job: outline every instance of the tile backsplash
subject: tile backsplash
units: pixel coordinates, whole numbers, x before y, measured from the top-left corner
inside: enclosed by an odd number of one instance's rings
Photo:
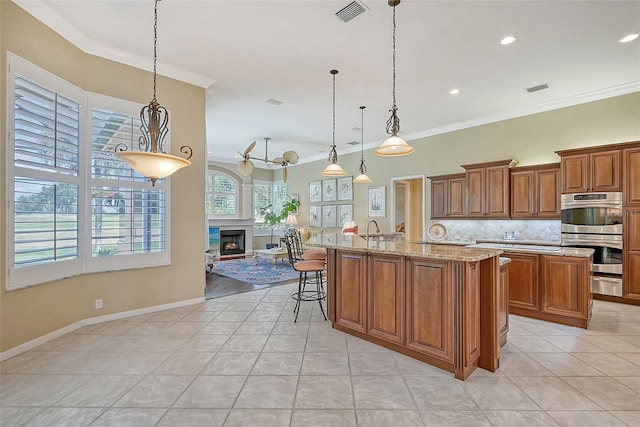
[[[512,233],[516,240],[557,241],[559,242],[561,237],[561,225],[559,220],[442,220],[438,221],[430,221],[427,225],[427,227],[434,223],[440,223],[446,227],[447,233],[444,239],[446,241],[471,241],[481,239],[504,239],[506,233],[510,238]]]

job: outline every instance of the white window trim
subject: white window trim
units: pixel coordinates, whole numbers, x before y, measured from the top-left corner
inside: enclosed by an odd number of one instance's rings
[[[255,193],[254,195],[256,185],[267,185],[271,186],[272,190],[272,204],[274,195],[273,191],[273,187],[277,185],[285,185],[285,181],[281,180],[276,181],[258,180],[253,181],[252,195],[251,195],[253,209],[252,210],[252,216],[254,216],[253,233],[254,236],[263,237],[271,237],[271,230],[265,230],[255,227],[255,212],[256,208],[253,204],[255,203]],[[283,229],[275,228],[272,236],[284,236]]]
[[[207,176],[211,173],[222,175],[228,178],[236,183],[236,214],[232,215],[207,214],[208,219],[212,220],[221,219],[240,219],[240,207],[241,191],[242,182],[232,175],[226,172],[219,169],[209,167],[207,170]]]
[[[90,175],[91,141],[91,110],[93,106],[105,108],[110,107],[117,111],[124,108],[131,109],[138,115],[143,105],[128,101],[88,92],[7,50],[7,94],[6,98],[7,142],[6,170],[5,175],[7,195],[7,221],[5,225],[6,271],[4,275],[7,291],[15,290],[56,281],[85,274],[170,265],[171,259],[171,212],[170,177],[165,178],[165,250],[161,252],[138,254],[117,255],[108,257],[91,257],[91,217],[89,213],[91,184],[99,181],[92,180]],[[64,175],[64,181],[79,185],[80,189],[78,196],[78,258],[16,269],[14,265],[15,254],[13,225],[15,221],[14,180],[15,175],[54,180],[58,176],[30,169],[27,174],[20,174],[21,168],[15,166],[13,125],[15,118],[15,79],[16,73],[80,103],[80,131],[81,141],[79,149],[79,170],[77,176]],[[126,181],[126,186],[134,188],[146,188],[150,186],[149,181],[141,182]],[[106,185],[113,185],[115,181],[111,181]],[[166,142],[168,150],[170,140]]]

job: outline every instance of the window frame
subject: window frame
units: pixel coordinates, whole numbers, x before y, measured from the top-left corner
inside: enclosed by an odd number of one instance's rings
[[[7,150],[6,162],[7,220],[5,227],[6,238],[5,243],[6,255],[5,290],[10,291],[43,284],[85,274],[171,265],[171,210],[170,177],[165,178],[165,183],[158,182],[154,190],[161,188],[165,191],[164,212],[164,250],[159,252],[117,255],[106,257],[92,257],[91,248],[92,233],[91,222],[91,188],[98,181],[106,185],[130,188],[152,189],[149,181],[140,182],[102,179],[98,180],[91,177],[92,139],[92,115],[93,107],[108,108],[125,113],[132,112],[138,116],[142,104],[93,93],[84,90],[11,52],[7,52],[7,94],[6,98]],[[79,159],[77,175],[58,173],[54,171],[27,168],[15,165],[15,89],[16,75],[77,102],[79,106],[79,142],[78,153]],[[77,240],[78,257],[19,268],[15,267],[15,182],[16,176],[44,181],[66,182],[78,185]],[[166,143],[169,149],[170,132]]]
[[[207,179],[211,176],[217,176],[215,175],[223,176],[234,182],[236,184],[235,203],[236,213],[231,215],[225,215],[206,212],[208,220],[223,219],[240,219],[240,203],[242,182],[229,173],[212,167],[208,167],[207,172]],[[217,193],[215,191],[215,183],[212,187],[212,192],[206,194],[212,198],[212,204],[214,198]],[[208,183],[205,183],[205,190],[208,191],[207,189]],[[227,195],[232,193],[219,193]]]
[[[255,193],[257,185],[266,185],[271,187],[271,202],[275,207],[276,197],[276,193],[273,189],[277,186],[285,188],[284,195],[288,194],[287,189],[286,183],[282,180],[275,181],[257,180],[253,181],[252,195],[253,217],[254,215],[253,232],[254,236],[271,236],[271,227],[269,226],[259,227],[257,221],[258,217],[257,213],[259,209],[255,204]],[[284,225],[284,219],[279,223]],[[277,226],[274,230],[274,235],[277,231]]]

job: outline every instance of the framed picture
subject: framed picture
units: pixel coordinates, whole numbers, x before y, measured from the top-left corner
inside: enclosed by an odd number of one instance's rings
[[[337,208],[338,209],[337,214],[337,221],[338,219],[337,227],[342,227],[345,222],[353,219],[353,204],[346,204],[344,205],[338,205]]]
[[[370,187],[368,190],[368,217],[385,217],[386,197],[386,187],[382,186],[383,187]]]
[[[322,182],[318,180],[319,181],[313,181],[309,183],[309,197],[310,203],[314,203],[321,202],[322,200]]]
[[[312,227],[321,227],[322,225],[322,215],[321,206],[310,206],[309,209],[309,226]]]
[[[338,189],[337,196],[338,200],[353,200],[353,181],[352,183],[353,177],[348,175],[347,177],[337,178],[337,185]]]
[[[336,201],[337,194],[336,187],[336,179],[335,178],[329,179],[322,180],[322,201]]]
[[[209,246],[209,250],[219,250],[219,246],[220,232],[219,227],[208,227],[209,232],[208,234]]]
[[[335,228],[337,223],[336,216],[336,205],[323,205],[322,208],[322,228]]]

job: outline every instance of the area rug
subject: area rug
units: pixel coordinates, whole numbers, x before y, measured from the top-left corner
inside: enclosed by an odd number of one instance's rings
[[[255,285],[270,284],[293,280],[299,278],[299,273],[294,270],[286,261],[279,260],[276,267],[271,259],[259,259],[247,258],[245,259],[239,259],[216,262],[214,263],[213,272],[219,275],[224,276]]]

